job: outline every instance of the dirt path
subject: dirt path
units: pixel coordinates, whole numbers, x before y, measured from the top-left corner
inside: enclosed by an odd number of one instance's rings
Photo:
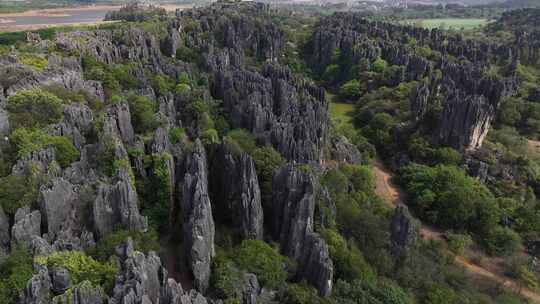
[[[540,294],[529,289],[520,287],[516,281],[477,265],[473,264],[462,256],[456,256],[455,262],[466,269],[471,275],[479,277],[482,279],[489,279],[515,292],[521,291],[521,295],[537,303],[540,303]],[[385,199],[392,208],[405,201],[405,195],[398,185],[394,184],[392,180],[392,174],[379,159],[375,159],[373,165],[374,172],[376,180],[376,186],[375,190],[376,194]],[[422,225],[419,232],[424,240],[431,240],[444,241],[444,232],[436,228],[423,224]],[[540,150],[540,142],[535,142],[535,146]],[[489,257],[484,257],[484,260],[489,260]]]

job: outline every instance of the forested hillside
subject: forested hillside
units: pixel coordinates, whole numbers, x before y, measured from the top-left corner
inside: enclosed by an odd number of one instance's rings
[[[533,303],[539,299],[538,284],[540,165],[540,10],[509,11],[485,28],[463,33],[384,22],[361,13],[346,12],[323,16],[273,9],[264,3],[219,3],[169,14],[160,9],[129,6],[107,17],[118,22],[94,27],[0,34],[0,303],[38,304],[53,303],[93,304],[284,303],[290,304],[333,303],[390,304]]]

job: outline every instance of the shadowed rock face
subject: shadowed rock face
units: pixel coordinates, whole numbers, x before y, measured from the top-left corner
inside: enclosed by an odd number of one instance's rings
[[[147,230],[147,219],[139,214],[138,197],[133,183],[126,169],[120,169],[116,181],[113,185],[102,184],[98,191],[97,196],[93,204],[93,216],[96,234],[100,237],[104,237],[107,233],[113,232],[115,228],[120,228],[130,230]]]
[[[286,159],[301,162],[319,162],[323,157],[323,147],[328,133],[328,104],[325,99],[323,89],[315,86],[301,79],[296,79],[288,68],[273,64],[267,64],[261,74],[252,71],[235,69],[228,71],[221,69],[215,72],[213,87],[213,93],[218,98],[223,99],[226,112],[235,127],[244,128],[252,132],[259,142],[273,145]]]
[[[38,210],[31,211],[29,207],[23,207],[18,209],[15,215],[14,220],[14,224],[11,230],[12,245],[19,243],[24,244],[28,244],[31,240],[33,236],[41,236],[41,214]]]
[[[211,268],[211,260],[215,254],[214,247],[214,241],[215,229],[208,189],[207,166],[206,154],[204,148],[199,140],[196,140],[194,151],[187,157],[186,164],[186,173],[183,181],[181,206],[184,219],[183,227],[184,235],[184,242],[187,258],[188,265],[191,270],[194,277],[194,283],[196,287],[200,292],[204,292],[207,288],[209,283]]]
[[[333,264],[329,256],[327,244],[313,229],[315,204],[316,184],[312,175],[301,171],[290,164],[280,169],[274,176],[273,183],[273,201],[275,205],[273,216],[273,235],[280,243],[283,254],[296,260],[299,264],[297,275],[298,279],[305,279],[317,288],[321,296],[329,296],[332,290]]]
[[[212,191],[214,196],[213,202],[222,213],[227,213],[222,215],[218,214],[215,216],[220,216],[225,220],[231,221],[234,227],[244,239],[263,239],[263,220],[264,216],[261,201],[261,195],[254,162],[252,158],[243,151],[233,151],[231,147],[225,142],[218,150],[212,166]]]
[[[392,218],[390,227],[391,237],[391,251],[397,258],[407,253],[410,249],[414,247],[419,239],[419,230],[420,226],[417,220],[412,217],[405,205],[399,205],[395,210]]]
[[[162,266],[160,258],[154,252],[150,252],[146,255],[133,249],[133,243],[130,237],[125,243],[116,248],[119,267],[119,271],[116,277],[111,297],[107,296],[102,287],[94,286],[88,281],[72,286],[70,282],[70,274],[68,270],[61,268],[50,269],[36,264],[37,272],[27,284],[19,299],[18,304],[63,304],[67,303],[80,304],[142,304],[153,303],[176,304],[205,304],[210,303],[203,295],[194,290],[184,291],[180,283],[168,278],[167,270]],[[68,288],[69,291],[57,296],[55,294]]]

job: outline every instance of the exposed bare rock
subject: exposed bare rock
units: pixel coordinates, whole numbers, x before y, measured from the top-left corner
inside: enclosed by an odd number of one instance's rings
[[[343,136],[339,136],[337,137],[332,137],[330,140],[331,148],[330,153],[331,151],[331,158],[339,162],[351,163],[352,164],[357,164],[361,163],[362,159],[361,155],[356,146],[352,144]]]
[[[22,207],[17,210],[14,220],[14,224],[11,230],[12,244],[19,243],[24,243],[28,244],[32,239],[33,236],[41,236],[41,213],[37,210],[31,211],[29,207]]]
[[[321,296],[329,296],[332,288],[333,264],[329,256],[327,244],[318,234],[314,233],[314,215],[317,186],[313,176],[298,169],[294,165],[290,164],[280,169],[274,176],[273,183],[273,200],[275,207],[272,216],[273,220],[274,238],[279,240],[283,253],[287,256],[296,260],[298,265],[297,277],[305,280],[316,286]]]
[[[10,238],[10,226],[9,219],[5,213],[4,212],[1,206],[0,207],[0,257],[9,252],[11,236]]]
[[[52,285],[49,273],[47,268],[43,267],[38,269],[38,273],[33,276],[28,282],[18,302],[20,304],[46,304],[50,303],[51,289]]]
[[[211,261],[215,253],[214,248],[214,241],[215,229],[208,189],[207,166],[206,153],[201,143],[198,139],[195,143],[194,151],[187,157],[186,164],[186,172],[183,183],[182,192],[183,195],[181,205],[184,220],[183,224],[184,236],[184,243],[188,265],[192,272],[194,277],[194,283],[197,290],[204,293],[209,283],[211,269]]]
[[[40,172],[47,172],[49,167],[55,160],[55,152],[53,148],[49,148],[45,149],[32,152],[29,154],[20,158],[19,159],[12,169],[12,174],[25,174],[27,169],[30,164],[37,166]]]
[[[69,291],[57,296],[52,299],[52,304],[105,304],[107,298],[103,289],[99,286],[95,287],[88,281],[84,281],[77,285],[72,287]]]
[[[139,214],[138,197],[133,182],[126,169],[120,169],[112,185],[105,184],[101,184],[98,190],[97,196],[93,204],[93,219],[97,236],[102,237],[116,228],[121,228],[129,230],[147,230],[147,219]]]
[[[127,102],[121,102],[110,106],[107,110],[104,120],[103,127],[103,131],[105,135],[115,136],[121,139],[123,143],[129,144],[133,141],[134,137],[134,132],[133,127],[131,122],[131,118],[129,106]]]
[[[394,256],[399,257],[404,255],[412,248],[416,246],[420,236],[419,231],[420,227],[418,221],[411,216],[406,206],[400,204],[395,210],[392,218],[390,227],[391,237],[391,251]]]
[[[482,96],[463,96],[458,94],[446,101],[443,111],[441,124],[439,130],[439,143],[452,146],[457,149],[466,149],[466,150],[479,148],[488,132],[491,122],[494,118],[495,114],[495,107]]]
[[[167,270],[163,267],[159,258],[153,251],[147,255],[133,250],[133,245],[130,238],[126,243],[120,246],[117,250],[120,260],[120,264],[121,268],[116,280],[113,295],[109,300],[108,304],[143,304],[150,303],[173,304],[208,304],[207,299],[195,290],[184,291],[181,284],[172,279],[168,278]]]
[[[224,143],[217,152],[212,167],[212,191],[215,198],[213,202],[221,202],[218,208],[224,213],[217,216],[226,221],[231,221],[233,225],[244,239],[262,239],[263,235],[263,222],[264,216],[261,201],[261,196],[254,162],[251,157],[242,151],[235,151],[228,143]]]
[[[43,222],[47,232],[48,237],[51,241],[56,238],[59,232],[63,229],[69,229],[80,230],[81,222],[85,219],[77,218],[79,212],[81,211],[78,205],[79,197],[74,186],[67,181],[61,178],[54,178],[47,184],[42,187],[40,193],[40,201],[39,203],[43,217]]]

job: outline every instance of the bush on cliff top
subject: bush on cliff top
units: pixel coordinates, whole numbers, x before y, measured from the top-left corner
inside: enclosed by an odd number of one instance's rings
[[[62,117],[62,100],[50,93],[39,89],[33,90],[23,90],[8,98],[7,107],[11,128],[16,129],[21,127],[34,128],[39,128],[54,123],[59,122]]]

